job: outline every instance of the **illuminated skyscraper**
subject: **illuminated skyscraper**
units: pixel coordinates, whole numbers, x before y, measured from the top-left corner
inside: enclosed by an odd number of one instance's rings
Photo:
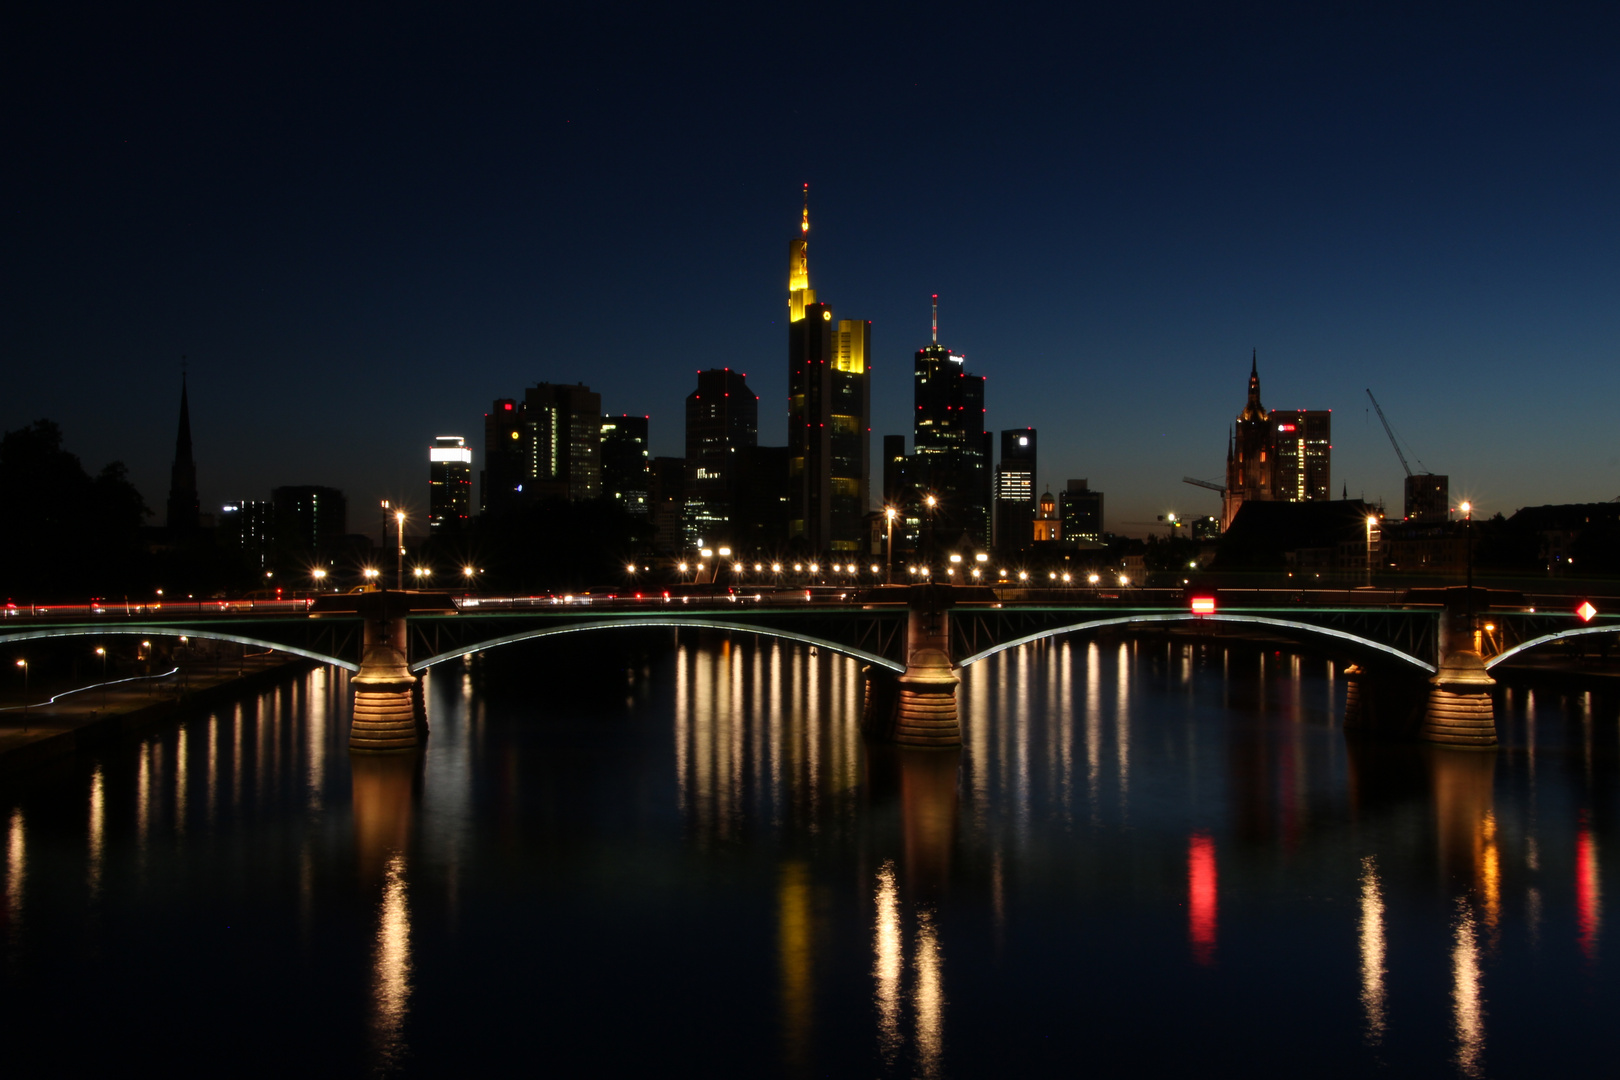
[[[648,417],[624,416],[603,416],[601,423],[601,451],[603,492],[629,514],[639,517],[649,517],[650,467]]]
[[[932,343],[916,352],[914,360],[914,455],[920,468],[918,481],[940,500],[936,516],[936,536],[954,542],[965,532],[978,547],[990,546],[991,434],[983,429],[985,378],[966,373],[964,358],[938,343],[937,300],[935,296]]]
[[[1268,414],[1275,455],[1272,484],[1273,498],[1282,501],[1323,501],[1331,499],[1330,480],[1331,446],[1331,410],[1274,410]]]
[[[575,501],[600,497],[602,480],[600,396],[581,383],[566,385],[540,383],[526,390],[523,400],[497,399],[485,420],[485,463],[483,505],[485,512],[500,512],[519,500],[562,498]]]
[[[429,449],[430,475],[429,525],[431,530],[458,529],[466,525],[470,516],[472,484],[472,450],[465,445],[465,438],[458,436],[439,436]]]
[[[807,198],[799,236],[790,240],[789,313],[789,479],[794,501],[789,536],[811,552],[859,552],[864,533],[863,518],[869,506],[869,384],[870,322],[850,320],[834,322],[831,307],[816,300],[809,283],[807,241],[809,228]]]
[[[999,550],[1011,552],[1027,548],[1033,536],[1032,527],[1036,509],[1035,482],[1037,467],[1037,437],[1034,428],[1002,430],[1000,463],[996,472],[994,545]]]
[[[747,449],[757,445],[758,399],[747,386],[745,375],[727,368],[699,372],[697,389],[686,398],[686,470],[684,526],[686,546],[729,545],[736,539],[732,526]]]
[[[1072,543],[1085,542],[1098,543],[1102,541],[1104,493],[1089,488],[1088,478],[1068,479],[1065,490],[1058,494],[1062,538]]]

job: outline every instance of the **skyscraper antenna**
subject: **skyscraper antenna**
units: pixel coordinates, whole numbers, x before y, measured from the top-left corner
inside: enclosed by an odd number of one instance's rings
[[[807,235],[809,230],[808,207],[808,181],[803,184],[804,192],[804,204],[801,228],[802,233]]]
[[[937,346],[938,338],[937,294],[932,294],[932,341]]]

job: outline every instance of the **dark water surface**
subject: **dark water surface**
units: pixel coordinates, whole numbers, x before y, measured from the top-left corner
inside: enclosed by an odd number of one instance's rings
[[[796,646],[661,632],[513,648],[433,670],[424,689],[433,735],[418,758],[351,758],[346,749],[348,690],[342,674],[326,671],[0,795],[5,851],[0,1018],[7,1072],[161,1069],[172,1072],[439,1075],[511,1068],[568,1075],[959,1076],[1253,1071],[1259,1074],[1477,1076],[1610,1072],[1620,991],[1603,915],[1617,885],[1617,708],[1586,693],[1506,692],[1499,705],[1504,748],[1495,754],[1348,745],[1339,726],[1346,686],[1330,662],[1245,646],[1086,640],[1029,646],[970,668],[960,692],[967,742],[961,753],[879,751],[859,737],[860,672],[856,662]]]

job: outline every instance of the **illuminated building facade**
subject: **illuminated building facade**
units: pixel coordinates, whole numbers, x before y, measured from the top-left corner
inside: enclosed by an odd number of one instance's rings
[[[275,543],[275,519],[273,501],[240,499],[223,505],[219,519],[221,540],[228,546],[241,551],[245,564],[257,571],[268,569]]]
[[[991,434],[983,429],[985,378],[966,373],[964,358],[938,343],[936,296],[932,343],[917,351],[914,358],[914,456],[929,493],[937,497],[936,535],[956,537],[965,534],[979,547],[990,546],[991,461]]]
[[[830,306],[818,301],[809,283],[807,244],[809,226],[807,202],[799,235],[790,241],[789,307],[789,481],[794,503],[789,525],[790,538],[810,552],[859,552],[864,532],[863,519],[869,505],[870,322],[855,320],[835,321]]]
[[[487,513],[501,513],[515,503],[524,478],[524,457],[522,444],[524,429],[522,405],[515,398],[495,399],[485,418],[484,468],[481,472],[480,511]]]
[[[566,385],[541,383],[527,390],[523,399],[496,399],[485,423],[485,467],[482,502],[485,513],[501,512],[518,502],[558,497],[574,501],[598,498],[602,494],[600,396],[581,383]]]
[[[1104,529],[1103,523],[1104,493],[1089,488],[1088,478],[1068,479],[1065,490],[1059,494],[1058,502],[1062,537],[1071,542],[1101,543]]]
[[[282,564],[318,563],[328,560],[343,547],[347,526],[346,496],[339,489],[322,486],[284,486],[272,490],[277,548],[282,554]]]
[[[687,547],[730,545],[735,539],[732,528],[747,450],[757,445],[758,423],[758,399],[747,386],[745,374],[726,368],[699,372],[697,389],[686,398],[686,429],[685,538]]]
[[[1272,483],[1273,498],[1282,501],[1324,501],[1330,499],[1331,410],[1272,410],[1269,415],[1275,458]]]
[[[462,436],[438,436],[429,448],[430,472],[429,524],[431,530],[458,529],[466,525],[470,516],[472,487],[472,452]]]
[[[1222,521],[1223,530],[1230,526],[1242,504],[1249,501],[1323,501],[1331,499],[1331,412],[1327,410],[1266,410],[1261,402],[1256,356],[1252,358],[1247,402],[1237,417],[1229,441]]]
[[[1000,461],[996,471],[994,545],[999,551],[1012,552],[1027,548],[1033,538],[1032,523],[1036,509],[1034,487],[1037,468],[1037,436],[1034,428],[1002,431]]]
[[[628,513],[637,517],[649,517],[650,478],[649,417],[625,416],[602,416],[600,443],[603,493]]]
[[[1033,541],[1038,544],[1052,543],[1063,539],[1061,523],[1054,498],[1048,489],[1040,496],[1033,524]]]
[[[181,401],[175,451],[171,472],[171,483],[167,503],[166,526],[173,532],[197,530],[200,522],[199,502],[196,484],[196,471],[192,453],[192,442],[189,421],[189,407],[186,380],[183,373]]]

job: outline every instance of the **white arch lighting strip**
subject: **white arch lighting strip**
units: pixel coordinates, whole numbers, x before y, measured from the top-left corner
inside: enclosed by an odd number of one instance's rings
[[[906,666],[870,652],[807,635],[765,627],[716,620],[689,618],[669,618],[647,619],[630,619],[597,621],[516,633],[456,648],[414,663],[409,667],[413,673],[461,656],[508,644],[558,635],[595,630],[650,627],[714,629],[789,640],[811,645],[867,662],[875,666],[903,673]]]
[[[977,653],[963,660],[957,666],[959,670],[1003,651],[1050,637],[1104,627],[1134,624],[1211,621],[1255,624],[1299,630],[1312,634],[1340,639],[1382,652],[1431,673],[1437,671],[1434,666],[1396,648],[1343,631],[1300,622],[1252,615],[1175,613],[1131,616],[1089,621],[1031,634]]]
[[[306,658],[353,672],[359,672],[358,664],[282,643],[210,630],[201,630],[171,625],[140,625],[120,624],[116,626],[77,626],[25,631],[0,635],[0,643],[14,641],[69,637],[132,636],[157,637],[189,637],[207,640],[216,640],[261,647]]]
[[[1521,643],[1495,656],[1485,663],[1485,667],[1489,669],[1519,653],[1549,642],[1585,635],[1608,633],[1620,633],[1620,626],[1612,625],[1593,627],[1587,626],[1540,636]]]

